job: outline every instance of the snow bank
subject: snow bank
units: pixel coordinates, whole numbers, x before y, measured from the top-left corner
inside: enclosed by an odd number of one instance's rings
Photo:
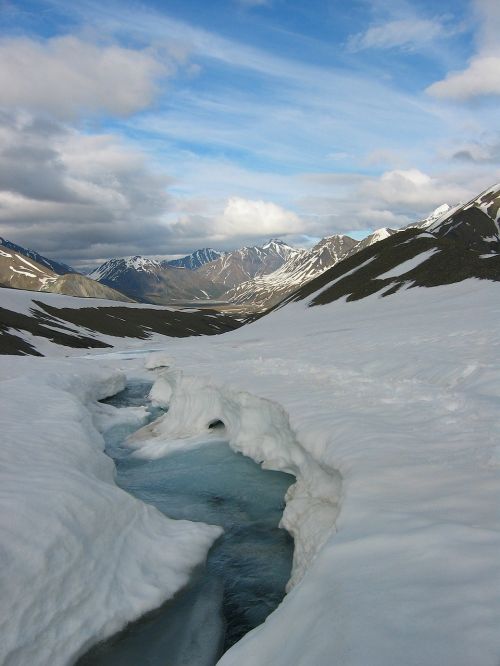
[[[241,448],[261,461],[267,457],[286,467],[299,467],[301,454],[327,472],[337,469],[342,476],[340,510],[335,527],[308,566],[305,574],[265,622],[228,651],[220,661],[221,666],[291,666],[386,666],[399,663],[408,666],[498,666],[500,655],[500,469],[499,462],[500,310],[498,306],[498,284],[471,279],[458,284],[430,289],[416,288],[384,299],[375,296],[352,303],[337,302],[308,309],[305,303],[294,303],[250,325],[221,337],[169,341],[168,356],[182,372],[166,371],[173,389],[170,420],[163,420],[164,437],[181,437],[206,427],[211,418],[222,418],[235,447],[241,432],[267,433],[264,419],[282,424],[272,436],[280,447],[253,445],[253,436],[241,441]],[[270,407],[259,402],[279,403],[288,415],[288,422],[264,415]],[[250,395],[248,423],[245,416],[246,404],[239,394]],[[315,490],[312,480],[307,488],[312,496]]]
[[[46,359],[3,358],[1,362],[0,401],[2,416],[2,441],[0,449],[0,584],[2,604],[0,611],[0,663],[12,666],[55,666],[69,663],[92,643],[111,634],[174,594],[187,580],[191,569],[204,558],[211,543],[220,533],[220,528],[186,521],[172,521],[150,506],[136,500],[114,485],[114,464],[103,452],[103,440],[94,424],[116,422],[118,411],[108,405],[95,408],[95,401],[121,390],[124,385],[124,375],[105,366],[83,361],[50,361]],[[144,423],[142,410],[125,410],[125,419]]]
[[[298,481],[290,487],[286,497],[286,506],[281,523],[294,537],[295,545],[293,566],[289,589],[301,579],[312,560],[333,529],[337,515],[341,484],[340,475],[335,470],[322,467],[302,448],[290,426],[287,414],[278,403],[252,395],[247,392],[218,387],[196,377],[187,376],[178,369],[167,369],[158,377],[151,392],[157,402],[168,407],[168,411],[153,423],[136,432],[127,442],[136,449],[135,455],[150,459],[163,456],[181,448],[205,444],[210,441],[210,426],[220,424],[213,436],[220,438],[222,428],[232,448],[252,458],[266,469],[283,471],[294,475]],[[147,365],[156,367],[160,357],[156,354],[154,362],[148,360]]]

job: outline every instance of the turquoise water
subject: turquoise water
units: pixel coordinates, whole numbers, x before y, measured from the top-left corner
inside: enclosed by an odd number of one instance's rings
[[[277,528],[284,506],[284,494],[295,478],[284,473],[265,471],[250,459],[232,451],[225,440],[212,441],[199,448],[149,461],[132,458],[129,450],[123,443],[131,428],[118,425],[105,433],[107,453],[115,460],[118,485],[173,518],[201,521],[222,526],[225,532],[209,552],[206,564],[195,571],[188,586],[160,608],[137,621],[115,636],[94,648],[78,662],[78,666],[212,666],[221,654],[254,627],[262,623],[283,598],[286,583],[290,575],[294,543],[286,531]],[[133,383],[124,391],[108,401],[118,407],[145,404],[150,384]],[[162,411],[151,409],[151,419],[156,418]]]

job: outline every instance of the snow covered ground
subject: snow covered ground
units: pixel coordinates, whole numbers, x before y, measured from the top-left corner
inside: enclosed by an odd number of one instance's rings
[[[500,659],[500,409],[500,310],[497,283],[470,280],[444,287],[410,289],[394,295],[308,308],[305,302],[293,303],[252,324],[222,336],[168,340],[164,353],[151,357],[150,368],[167,361],[170,368],[151,370],[158,377],[154,396],[171,404],[166,418],[134,439],[136,455],[167,455],[167,440],[191,441],[215,419],[223,420],[232,445],[270,467],[293,471],[299,480],[289,497],[283,522],[296,537],[297,547],[291,590],[278,610],[221,658],[222,666],[393,666],[498,666]],[[117,369],[132,375],[143,372],[144,354],[96,352],[90,359],[1,359],[2,442],[7,477],[0,485],[7,508],[3,513],[6,555],[2,555],[2,598],[11,600],[2,619],[2,653],[7,664],[64,664],[91,635],[100,636],[172,593],[215,536],[213,529],[170,522],[113,487],[111,466],[103,456],[92,399],[114,391],[120,382]],[[34,406],[27,418],[28,399]],[[182,563],[180,576],[172,573]]]
[[[210,545],[220,532],[220,528],[186,521],[170,521],[154,508],[136,500],[114,484],[114,463],[102,452],[103,440],[95,426],[104,426],[117,417],[117,409],[96,404],[96,400],[117,392],[124,386],[124,375],[107,366],[82,360],[58,361],[34,358],[2,357],[0,365],[1,444],[0,449],[0,637],[0,664],[7,666],[54,666],[68,664],[91,644],[115,631],[172,595],[186,583],[193,567],[203,560]],[[134,409],[125,416],[140,425],[144,420],[144,413]]]

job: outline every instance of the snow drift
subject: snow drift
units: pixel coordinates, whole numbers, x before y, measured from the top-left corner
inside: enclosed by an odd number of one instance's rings
[[[113,633],[131,620],[158,605],[185,584],[193,567],[203,560],[210,545],[220,533],[220,528],[186,521],[173,521],[119,489],[113,482],[114,464],[103,452],[103,440],[94,424],[92,412],[101,423],[117,417],[110,406],[97,406],[96,401],[123,389],[124,375],[108,367],[84,361],[56,361],[10,358],[2,360],[2,380],[0,384],[0,404],[2,408],[2,445],[0,449],[0,529],[2,536],[0,551],[0,585],[2,602],[0,620],[0,663],[11,666],[66,665],[92,643]],[[144,422],[141,410],[121,410],[122,418],[136,420],[138,426]]]
[[[293,568],[288,590],[301,579],[314,556],[334,528],[341,487],[341,478],[336,470],[322,467],[302,448],[290,426],[287,414],[278,403],[260,398],[243,391],[234,391],[208,383],[201,379],[184,375],[179,369],[164,369],[154,384],[151,394],[156,402],[168,407],[168,411],[153,423],[136,432],[128,441],[136,450],[136,455],[151,459],[188,446],[197,446],[208,441],[207,433],[213,425],[223,428],[231,447],[261,463],[263,468],[286,472],[295,476],[297,480],[290,488],[286,496],[286,506],[281,523],[295,539]],[[165,365],[158,354],[147,365]]]

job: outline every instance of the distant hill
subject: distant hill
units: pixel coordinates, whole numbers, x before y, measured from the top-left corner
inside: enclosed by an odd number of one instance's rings
[[[49,260],[45,260],[45,264],[40,263],[24,253],[17,250],[20,246],[3,239],[0,248],[0,285],[12,288],[43,292],[52,292],[75,296],[90,297],[121,301],[131,301],[128,297],[115,290],[95,282],[87,277],[74,272],[59,274],[47,266]],[[44,259],[40,254],[30,250],[32,254]],[[64,266],[55,262],[49,262],[60,266]]]
[[[22,247],[6,239],[0,237],[0,249],[4,247],[4,251],[9,252],[11,251],[15,254],[19,254],[38,263],[40,265],[59,275],[63,275],[69,273],[77,273],[74,269],[63,263],[52,260],[45,257],[34,250]]]

